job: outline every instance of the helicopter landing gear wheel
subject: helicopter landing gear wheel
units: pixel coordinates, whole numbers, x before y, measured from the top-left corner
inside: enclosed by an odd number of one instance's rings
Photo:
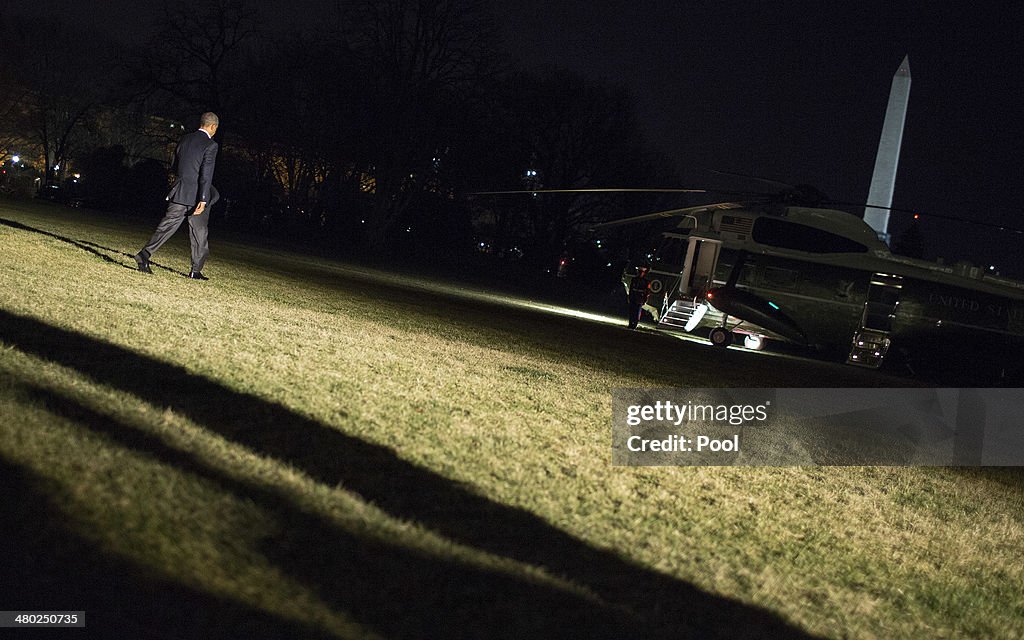
[[[744,347],[751,350],[760,351],[764,349],[765,345],[765,341],[763,337],[755,334],[748,334],[744,339]]]
[[[716,327],[710,332],[709,339],[714,346],[721,347],[728,347],[733,341],[733,334],[724,328],[720,327]]]

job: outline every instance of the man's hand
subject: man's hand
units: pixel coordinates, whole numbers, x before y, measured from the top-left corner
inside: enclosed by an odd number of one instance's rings
[[[192,215],[198,215],[202,214],[205,209],[206,205],[206,201],[200,201],[197,206],[195,210]]]

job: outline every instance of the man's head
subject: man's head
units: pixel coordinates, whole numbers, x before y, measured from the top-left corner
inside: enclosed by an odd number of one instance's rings
[[[215,134],[219,126],[219,118],[214,112],[206,112],[201,115],[200,122],[200,128],[208,132],[211,137]]]

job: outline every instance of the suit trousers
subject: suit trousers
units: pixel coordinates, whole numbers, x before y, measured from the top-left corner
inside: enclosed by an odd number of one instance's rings
[[[209,207],[200,215],[187,215],[194,207],[173,202],[169,202],[165,215],[157,227],[153,235],[141,252],[147,259],[172,237],[187,217],[190,236],[192,272],[197,272],[201,271],[209,255],[208,233]]]

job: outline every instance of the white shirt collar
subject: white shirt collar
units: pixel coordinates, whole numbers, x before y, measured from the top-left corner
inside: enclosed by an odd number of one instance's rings
[[[204,132],[208,137],[208,138],[212,138],[212,137],[209,133],[209,132],[204,129],[201,128],[197,130]]]

